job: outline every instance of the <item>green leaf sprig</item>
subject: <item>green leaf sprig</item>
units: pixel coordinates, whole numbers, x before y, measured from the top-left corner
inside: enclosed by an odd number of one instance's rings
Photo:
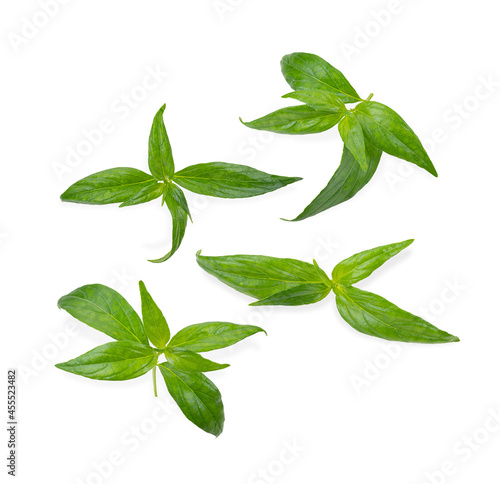
[[[339,167],[327,185],[321,192],[293,221],[299,221],[320,213],[352,198],[371,180],[379,164],[383,152],[415,164],[437,177],[437,172],[418,137],[401,117],[389,107],[378,102],[371,101],[373,93],[364,101],[341,72],[317,55],[305,53],[294,53],[284,56],[281,62],[282,73],[288,84],[296,91],[282,96],[300,101],[305,105],[287,107],[250,122],[241,122],[247,127],[284,134],[310,134],[323,132],[338,124],[338,129],[345,146]],[[345,104],[358,103],[354,108],[348,109]]]
[[[346,259],[335,266],[330,279],[314,260],[313,265],[299,260],[255,255],[241,255],[214,257],[202,256],[201,251],[197,253],[197,261],[201,268],[232,288],[259,300],[250,306],[278,305],[287,306],[298,306],[319,302],[333,291],[336,297],[337,308],[343,319],[357,331],[386,340],[417,343],[446,343],[460,341],[457,337],[443,331],[421,318],[401,309],[380,296],[357,288],[352,285],[371,275],[373,271],[411,244],[413,240],[383,246],[361,252]]]
[[[118,292],[104,285],[94,284],[81,287],[62,297],[58,302],[58,306],[80,321],[108,335],[118,341],[103,344],[74,359],[55,365],[60,369],[88,378],[99,380],[122,381],[139,377],[152,370],[155,396],[157,396],[156,367],[160,370],[170,394],[186,417],[201,429],[216,436],[222,432],[224,423],[224,410],[220,391],[203,373],[227,368],[229,364],[219,364],[202,357],[200,353],[228,347],[252,335],[265,330],[256,326],[242,325],[224,322],[209,322],[187,326],[171,337],[167,321],[141,281],[139,285],[142,305],[142,320],[132,307]]]
[[[165,256],[150,261],[157,263],[166,261],[177,251],[184,237],[188,217],[191,218],[187,202],[181,187],[198,194],[222,198],[247,198],[268,193],[300,180],[302,178],[271,175],[247,166],[221,162],[195,164],[176,172],[171,147],[163,120],[164,104],[154,117],[149,139],[148,162],[151,175],[134,168],[114,168],[102,171],[86,177],[71,185],[61,196],[61,201],[85,204],[100,205],[119,203],[121,207],[141,204],[162,197],[162,204],[166,204],[172,216],[172,248]]]

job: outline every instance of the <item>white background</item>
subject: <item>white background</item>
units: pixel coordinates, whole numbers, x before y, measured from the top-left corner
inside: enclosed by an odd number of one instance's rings
[[[18,483],[124,483],[149,482],[230,484],[327,482],[349,484],[494,483],[500,480],[500,422],[493,426],[491,414],[500,419],[498,287],[498,120],[500,76],[498,65],[498,11],[494,2],[421,1],[221,0],[217,10],[212,0],[170,1],[68,1],[47,19],[38,1],[3,2],[0,13],[2,72],[0,95],[1,123],[0,227],[2,352],[3,365],[20,369]],[[173,332],[191,323],[218,320],[260,325],[268,330],[212,357],[232,367],[211,376],[222,392],[226,413],[225,432],[216,440],[187,421],[175,406],[161,381],[159,399],[153,397],[150,375],[127,382],[98,382],[59,371],[52,366],[110,340],[56,308],[58,298],[82,285],[99,282],[116,288],[139,310],[138,279],[143,279],[165,314]],[[290,90],[279,72],[281,56],[296,51],[317,53],[342,71],[362,96],[370,95],[398,111],[424,141],[440,175],[438,179],[386,154],[373,180],[355,199],[302,223],[280,221],[298,214],[325,185],[339,163],[342,146],[336,130],[304,137],[265,134],[245,128],[237,119],[250,120],[291,103],[279,98]],[[317,260],[328,273],[338,261],[357,251],[414,237],[417,242],[359,286],[380,294],[462,338],[458,345],[393,345],[355,332],[338,316],[333,296],[312,307],[261,309],[247,307],[251,299],[228,288],[198,269],[194,255],[199,248],[209,255],[249,253]],[[146,261],[168,252],[170,241],[169,213],[158,202],[122,209],[60,203],[59,196],[73,181],[115,165],[147,169],[147,141],[153,115],[166,102],[165,120],[178,169],[197,162],[221,161],[247,164],[274,174],[304,177],[301,182],[260,198],[230,201],[187,195],[195,218],[178,253],[168,262],[157,266]],[[86,131],[94,134],[94,144],[76,161],[67,162],[68,152],[85,145]],[[151,70],[161,72],[146,92],[141,86]],[[135,107],[125,107],[125,96],[131,96]],[[95,133],[104,122],[109,132]]]

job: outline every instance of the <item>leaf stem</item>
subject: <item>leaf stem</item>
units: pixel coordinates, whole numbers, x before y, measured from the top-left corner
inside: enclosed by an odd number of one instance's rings
[[[374,95],[372,92],[365,101],[370,101]]]
[[[157,367],[156,365],[153,369],[152,376],[153,374],[153,380],[154,392],[154,396],[157,397],[157,390],[156,375],[156,371]]]

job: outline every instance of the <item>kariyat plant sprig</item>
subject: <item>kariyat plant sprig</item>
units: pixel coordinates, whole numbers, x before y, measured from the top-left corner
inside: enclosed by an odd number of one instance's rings
[[[317,55],[305,53],[293,53],[282,58],[281,63],[281,70],[287,82],[295,91],[282,97],[296,100],[305,104],[284,108],[250,122],[241,122],[251,128],[285,134],[309,134],[323,132],[338,124],[339,133],[344,143],[344,147],[340,165],[327,185],[315,199],[292,221],[299,221],[315,215],[352,198],[371,180],[378,166],[383,152],[413,163],[437,177],[437,173],[428,155],[418,137],[401,117],[389,107],[378,102],[371,101],[373,94],[363,101],[341,72]],[[346,104],[358,103],[354,108],[348,109]]]
[[[198,354],[230,346],[254,334],[265,331],[257,326],[241,325],[224,322],[211,322],[189,325],[171,337],[167,321],[141,281],[139,285],[142,305],[142,320],[132,307],[118,292],[104,285],[94,284],[81,287],[64,296],[58,301],[58,305],[77,319],[117,340],[100,346],[70,361],[55,365],[60,369],[92,379],[118,381],[133,379],[143,375],[152,370],[155,397],[157,396],[156,377],[156,367],[160,370],[170,394],[186,417],[201,429],[216,436],[222,432],[224,423],[224,410],[220,392],[213,382],[206,377],[204,373],[225,368],[230,365],[215,363]]]
[[[414,240],[408,240],[403,242],[378,247],[354,255],[336,265],[330,279],[314,260],[313,265],[299,260],[252,255],[241,255],[214,257],[201,256],[201,251],[197,253],[198,264],[207,272],[231,287],[242,293],[258,299],[251,306],[273,305],[294,306],[316,303],[320,301],[333,291],[336,297],[337,308],[342,318],[356,330],[363,333],[388,340],[418,343],[444,343],[460,341],[457,337],[441,330],[421,318],[403,310],[380,296],[357,288],[352,285],[369,276],[388,260],[410,245]]]
[[[61,196],[61,201],[85,204],[100,205],[120,203],[120,207],[140,204],[162,197],[162,203],[166,204],[172,216],[172,248],[165,256],[150,261],[158,263],[168,260],[180,246],[185,233],[188,217],[191,218],[187,202],[181,187],[198,194],[222,198],[247,198],[268,193],[300,180],[302,178],[271,175],[247,166],[221,162],[203,163],[189,166],[176,172],[171,147],[163,120],[164,104],[157,113],[154,119],[149,139],[148,162],[151,175],[134,168],[113,168],[99,172],[82,179],[69,187]]]

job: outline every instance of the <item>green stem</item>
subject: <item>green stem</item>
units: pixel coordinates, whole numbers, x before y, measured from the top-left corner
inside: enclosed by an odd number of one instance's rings
[[[153,369],[153,373],[152,371],[153,377],[154,395],[156,397],[158,396],[157,393],[156,373],[156,371],[157,367],[155,366]]]
[[[370,101],[374,95],[372,92],[365,101]]]

